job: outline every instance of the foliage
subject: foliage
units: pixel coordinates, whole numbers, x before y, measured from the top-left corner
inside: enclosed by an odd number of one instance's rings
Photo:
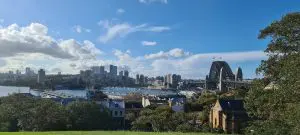
[[[169,107],[159,107],[153,110],[147,108],[143,109],[140,113],[140,117],[137,118],[132,124],[132,128],[133,130],[144,131],[154,131],[159,132],[166,131],[170,131],[191,132],[197,132],[202,130],[200,129],[196,123],[196,119],[199,117],[197,113],[195,113],[173,112]]]
[[[264,74],[264,79],[255,81],[252,87],[247,94],[246,99],[246,107],[250,116],[253,120],[248,128],[248,134],[249,132],[257,134],[291,134],[299,132],[299,117],[300,113],[299,109],[300,103],[300,53],[300,13],[289,13],[280,20],[274,22],[261,31],[259,39],[272,38],[265,52],[268,53],[269,58],[263,61],[257,71],[259,73]],[[264,89],[267,84],[266,83],[271,82],[279,87],[271,89]]]
[[[0,135],[214,135],[210,133],[189,133],[171,132],[161,132],[163,133],[155,132],[141,132],[123,131],[65,131],[61,132],[8,132],[0,132]]]
[[[71,127],[68,127],[72,130],[87,130],[104,129],[108,129],[110,125],[109,125],[111,120],[108,114],[108,111],[103,107],[94,103],[86,102],[81,102],[77,101],[70,104],[66,107],[69,114],[68,120]]]
[[[33,108],[34,106],[35,99],[27,97],[21,94],[16,94],[9,96],[0,98],[0,119],[1,131],[18,131],[20,127],[18,125],[18,119],[19,119],[24,116],[28,116],[29,112],[28,108]]]
[[[111,123],[111,118],[105,108],[101,106],[91,102],[79,102],[77,101],[72,103],[67,106],[64,106],[56,102],[49,99],[39,99],[31,97],[26,96],[21,94],[16,94],[0,98],[0,131],[21,131],[19,130],[27,131],[50,131],[57,130],[55,131],[68,130],[89,130],[110,129]]]
[[[34,107],[29,109],[25,111],[28,114],[21,115],[18,119],[20,128],[23,130],[30,131],[48,131],[55,130],[53,131],[62,130],[66,130],[67,113],[64,107],[51,100],[38,100],[38,102],[36,102]]]

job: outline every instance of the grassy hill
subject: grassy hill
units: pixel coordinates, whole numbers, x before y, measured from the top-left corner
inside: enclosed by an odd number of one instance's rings
[[[167,133],[149,132],[139,132],[121,131],[67,131],[63,132],[0,132],[0,135],[213,135],[209,133],[183,133],[173,132]]]

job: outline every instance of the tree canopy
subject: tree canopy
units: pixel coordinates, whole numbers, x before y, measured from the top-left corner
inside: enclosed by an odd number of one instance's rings
[[[251,89],[246,96],[246,106],[250,115],[253,120],[248,130],[251,130],[258,134],[290,134],[299,133],[300,129],[299,123],[300,121],[300,110],[299,112],[300,104],[300,39],[300,12],[288,14],[281,18],[281,20],[275,21],[261,31],[260,30],[259,39],[269,39],[270,41],[265,51],[268,56],[268,60],[263,60],[260,66],[258,67],[257,72],[263,74],[264,78],[254,82]],[[266,85],[267,85],[271,82],[277,86],[272,89],[264,89]]]

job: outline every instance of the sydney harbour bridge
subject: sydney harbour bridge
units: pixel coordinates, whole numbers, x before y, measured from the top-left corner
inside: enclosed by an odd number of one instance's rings
[[[234,75],[231,69],[227,62],[223,61],[214,61],[211,66],[209,73],[206,77],[205,82],[205,89],[212,90],[227,91],[231,89],[242,88],[247,88],[250,86],[250,82],[248,81],[244,81],[243,79],[243,75],[242,70],[239,66]]]

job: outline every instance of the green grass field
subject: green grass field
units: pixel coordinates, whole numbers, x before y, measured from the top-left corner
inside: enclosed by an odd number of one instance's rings
[[[212,135],[214,134],[206,133],[184,133],[172,132],[166,133],[168,132],[163,133],[153,132],[139,132],[121,131],[67,131],[63,132],[0,132],[0,135]]]

